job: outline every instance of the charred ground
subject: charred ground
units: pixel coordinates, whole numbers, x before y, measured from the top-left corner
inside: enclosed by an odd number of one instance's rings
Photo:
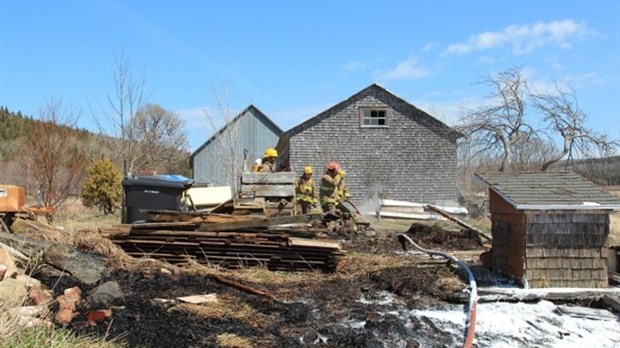
[[[125,296],[124,305],[114,308],[112,317],[93,326],[88,324],[83,314],[72,322],[71,326],[77,333],[120,338],[131,347],[381,347],[401,346],[416,347],[421,341],[401,342],[417,330],[432,335],[432,325],[414,320],[412,325],[406,326],[398,316],[389,312],[390,303],[397,303],[403,308],[416,309],[443,306],[465,287],[457,272],[449,265],[416,253],[404,253],[396,238],[398,227],[380,230],[372,237],[360,235],[348,236],[342,242],[346,253],[334,274],[307,272],[303,273],[271,272],[262,267],[228,271],[196,265],[170,265],[155,261],[141,261],[121,267],[112,267],[106,279],[118,282]],[[474,261],[476,253],[484,251],[475,237],[463,232],[446,230],[437,225],[415,224],[407,231],[411,238],[425,247],[444,250],[475,251],[468,254]],[[216,294],[218,302],[199,305],[158,300],[198,294]],[[210,276],[216,272],[220,277],[272,294],[278,301],[248,293],[223,284]],[[90,289],[66,276],[48,278],[44,281],[58,290],[78,284],[86,292]],[[462,338],[440,335],[434,338],[443,345],[451,345]]]

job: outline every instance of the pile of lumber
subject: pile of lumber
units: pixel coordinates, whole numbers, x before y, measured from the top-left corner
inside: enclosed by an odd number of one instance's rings
[[[162,259],[172,263],[181,263],[190,260],[203,264],[231,269],[263,265],[272,270],[300,271],[311,270],[334,271],[342,252],[338,240],[310,238],[320,231],[315,228],[284,225],[306,223],[318,217],[317,215],[303,215],[279,217],[215,215],[190,216],[186,214],[167,213],[163,214],[151,213],[152,218],[160,222],[117,226],[100,229],[101,233],[132,256]]]

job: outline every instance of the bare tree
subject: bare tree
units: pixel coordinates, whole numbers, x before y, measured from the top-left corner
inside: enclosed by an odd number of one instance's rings
[[[460,120],[462,125],[457,129],[466,136],[465,144],[469,147],[469,154],[475,157],[486,156],[499,159],[499,171],[506,171],[514,158],[515,150],[520,144],[530,141],[537,136],[537,132],[526,120],[526,107],[527,85],[520,68],[516,68],[497,73],[491,78],[484,79],[480,83],[491,86],[494,90],[488,97],[488,104],[467,113]]]
[[[542,166],[543,171],[547,170],[551,165],[558,162],[564,158],[568,159],[567,163],[571,162],[575,157],[589,158],[608,155],[618,148],[620,144],[616,141],[611,141],[606,134],[600,134],[585,126],[588,117],[579,107],[577,98],[574,90],[571,86],[566,90],[561,88],[554,79],[555,93],[551,94],[532,94],[533,107],[541,113],[542,119],[548,124],[548,135],[551,137],[560,135],[562,143],[561,151],[546,161]]]
[[[240,182],[239,178],[244,170],[244,150],[239,146],[241,138],[241,129],[237,115],[230,105],[230,90],[228,82],[222,82],[219,89],[215,86],[211,84],[211,91],[216,104],[216,112],[205,109],[203,111],[206,117],[208,124],[214,135],[213,141],[216,148],[217,156],[210,156],[208,165],[212,168],[211,173],[215,174],[218,170],[218,168],[223,169],[223,181],[232,187],[233,192],[238,192]]]
[[[178,158],[182,152],[186,152],[188,145],[187,139],[183,129],[184,124],[182,119],[177,115],[155,104],[144,104],[136,113],[129,128],[133,138],[131,141],[137,142],[132,147],[138,150],[136,156],[131,156],[128,160],[129,167],[139,170],[142,169],[152,169],[160,171],[169,171],[177,166]]]
[[[133,165],[142,154],[139,148],[139,144],[136,140],[135,128],[133,127],[135,114],[143,105],[144,77],[142,76],[135,78],[131,73],[128,59],[123,48],[120,53],[115,59],[113,75],[114,83],[114,90],[113,94],[107,94],[107,100],[109,111],[103,112],[105,121],[95,117],[100,131],[108,137],[108,145],[112,150],[112,155],[115,161],[119,164],[123,171],[124,177],[135,171]]]
[[[83,154],[77,140],[73,135],[79,114],[71,109],[65,108],[59,100],[50,100],[39,112],[39,122],[35,123],[32,130],[27,136],[27,149],[31,161],[25,163],[43,192],[43,203],[47,206],[61,206],[68,196],[76,186],[79,176],[83,173],[84,165]]]
[[[490,103],[461,117],[462,125],[457,128],[467,136],[464,145],[467,155],[472,158],[484,159],[483,163],[491,163],[497,159],[499,171],[540,169],[547,170],[554,164],[565,158],[570,162],[576,157],[581,159],[612,155],[620,146],[619,142],[611,140],[607,135],[598,133],[584,126],[588,116],[579,108],[577,98],[573,89],[563,90],[554,79],[555,90],[551,93],[535,93],[530,90],[520,68],[516,68],[499,73],[482,82],[492,87],[494,91],[489,97]],[[561,148],[557,149],[555,141],[559,135],[562,143]],[[529,117],[526,121],[526,111]]]

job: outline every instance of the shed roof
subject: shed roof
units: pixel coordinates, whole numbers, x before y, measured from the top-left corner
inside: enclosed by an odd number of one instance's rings
[[[193,152],[189,157],[192,158],[208,145],[218,136],[224,132],[230,125],[236,122],[243,116],[251,112],[260,119],[268,126],[275,129],[278,136],[280,136],[283,132],[281,128],[276,124],[258,108],[252,104],[247,107],[215,133],[206,141]]]
[[[510,204],[517,209],[539,210],[550,209],[566,210],[583,209],[591,210],[608,209],[620,210],[620,200],[593,183],[572,172],[530,172],[526,173],[502,173],[474,174],[480,179],[487,183],[490,187]]]

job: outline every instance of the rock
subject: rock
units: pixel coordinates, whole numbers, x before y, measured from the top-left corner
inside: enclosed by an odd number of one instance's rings
[[[35,305],[44,304],[48,304],[52,301],[53,297],[51,293],[47,290],[42,289],[39,285],[39,287],[32,287],[29,292],[28,295],[30,302]]]
[[[210,294],[194,295],[182,297],[177,297],[177,300],[187,303],[196,304],[213,303],[218,301],[217,295],[214,293]]]
[[[39,317],[44,316],[47,312],[47,308],[44,306],[23,306],[18,308],[18,314],[21,316]]]
[[[104,260],[100,257],[90,254],[82,252],[63,244],[53,244],[43,253],[43,258],[46,263],[50,264],[59,269],[65,270],[81,282],[85,284],[90,285],[97,283],[103,277],[107,271]]]
[[[107,308],[111,306],[117,306],[123,304],[124,300],[124,295],[119,285],[116,281],[109,281],[102,284],[90,292],[86,300],[95,307],[102,308]]]
[[[4,272],[3,277],[0,277],[0,280],[10,278],[17,274],[17,268],[9,250],[3,246],[0,246],[0,265],[4,265],[6,268]]]
[[[3,303],[11,307],[20,306],[24,303],[27,298],[27,289],[24,283],[12,278],[8,278],[0,282],[0,303]]]
[[[29,289],[36,287],[40,287],[42,283],[38,280],[24,274],[19,274],[14,278],[17,280],[21,282]]]
[[[106,310],[100,310],[92,311],[87,314],[87,319],[91,324],[95,324],[108,318],[112,316],[112,311],[108,309],[104,309]]]
[[[81,290],[77,287],[73,287],[65,290],[63,295],[58,296],[57,299],[59,306],[59,310],[55,317],[56,321],[61,324],[69,324],[78,314],[76,311],[77,304],[81,298]]]

